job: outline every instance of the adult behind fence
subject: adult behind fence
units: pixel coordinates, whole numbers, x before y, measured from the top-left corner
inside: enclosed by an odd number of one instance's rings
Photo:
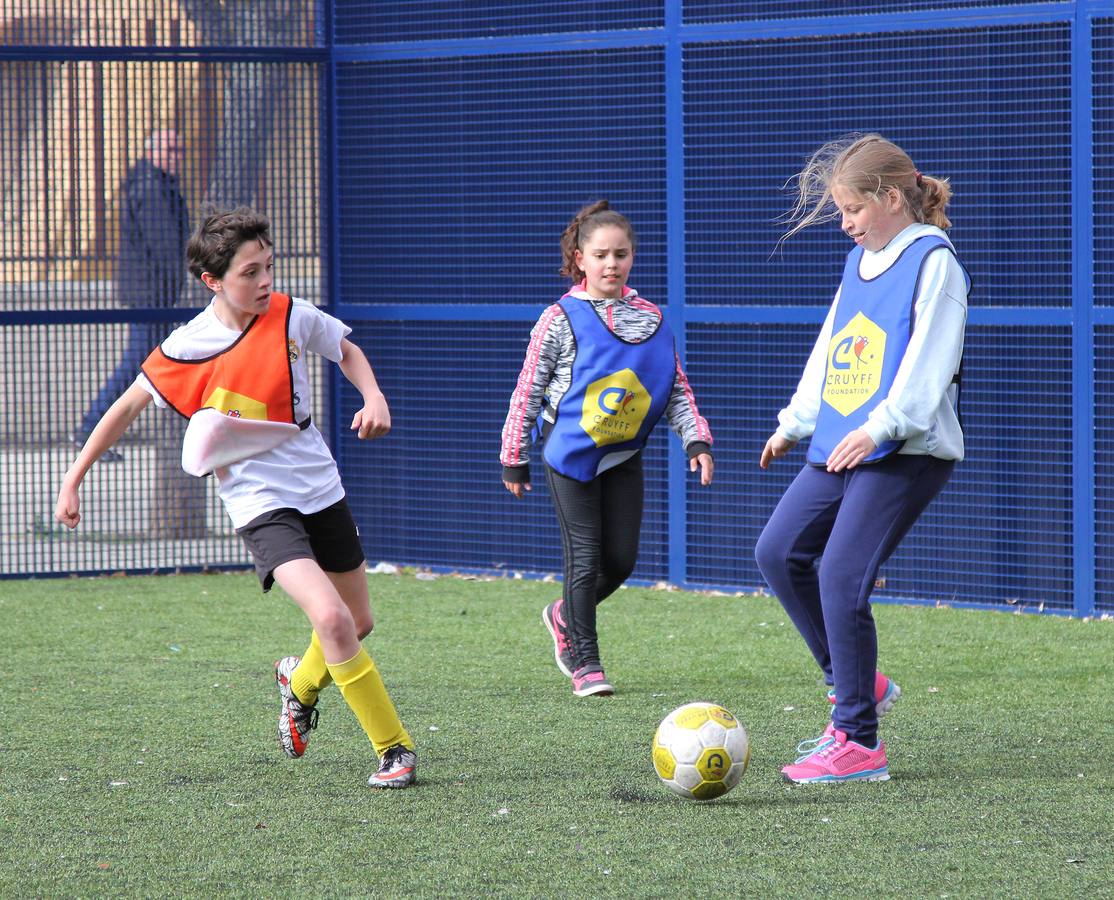
[[[119,303],[128,308],[171,308],[178,305],[185,280],[185,249],[189,234],[189,213],[178,181],[184,150],[183,142],[174,128],[153,131],[144,142],[144,155],[128,170],[121,192],[120,230],[114,282]],[[156,537],[189,538],[205,536],[205,486],[186,475],[173,463],[181,443],[183,426],[170,415],[162,416],[156,428],[156,458],[161,474],[155,488],[150,532]],[[138,321],[130,323],[123,352],[70,438],[79,449],[113,402],[132,384],[148,351],[162,339],[168,327],[164,322]],[[124,458],[120,450],[108,449],[101,461],[118,462]]]

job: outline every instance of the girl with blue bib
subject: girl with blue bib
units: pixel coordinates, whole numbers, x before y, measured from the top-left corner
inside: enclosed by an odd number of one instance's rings
[[[832,690],[833,717],[819,738],[801,743],[797,761],[781,769],[786,779],[798,783],[888,780],[886,748],[878,738],[878,719],[900,694],[897,686],[877,669],[877,636],[869,600],[879,569],[949,478],[965,450],[958,412],[960,370],[970,282],[945,232],[951,226],[944,210],[952,192],[947,181],[921,174],[904,151],[876,133],[831,142],[817,151],[797,179],[798,197],[786,238],[817,222],[840,218],[842,229],[857,245],[849,253],[840,285],[797,388],[761,454],[760,467],[786,455],[803,438],[810,437],[807,462],[779,502],[758,541],[755,555],[761,572],[801,634]]]
[[[626,284],[634,260],[635,238],[630,222],[603,200],[582,209],[562,234],[563,274],[575,284],[558,302],[545,309],[534,328],[502,432],[503,485],[518,499],[530,490],[529,449],[533,435],[542,438],[546,478],[560,527],[564,553],[564,596],[544,608],[542,618],[553,640],[556,664],[571,681],[575,696],[609,695],[615,692],[601,665],[596,626],[596,607],[630,576],[636,561],[643,506],[642,448],[662,415],[684,443],[692,472],[700,470],[701,485],[710,484],[713,476],[712,435],[698,409],[674,346],[674,338],[658,307],[644,299]]]

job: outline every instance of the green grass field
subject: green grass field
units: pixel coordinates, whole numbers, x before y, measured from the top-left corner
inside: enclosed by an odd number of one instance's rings
[[[882,666],[904,689],[902,700],[882,725],[893,780],[879,784],[790,786],[778,774],[797,743],[822,729],[829,706],[805,648],[774,600],[630,589],[600,607],[600,626],[606,669],[620,692],[613,698],[576,699],[555,666],[539,609],[557,593],[554,584],[376,575],[371,580],[377,630],[366,642],[420,748],[420,784],[407,791],[374,793],[364,785],[374,765],[369,745],[335,689],[322,696],[319,728],[304,759],[288,761],[277,749],[273,660],[302,650],[309,634],[301,614],[277,591],[264,597],[249,574],[0,582],[0,612],[6,636],[0,666],[5,716],[0,738],[1,897],[191,896],[298,897],[396,896],[713,897],[749,896],[1106,897],[1114,892],[1114,775],[1105,757],[1114,737],[1111,695],[1114,623],[943,609],[878,606]],[[747,725],[753,751],[750,770],[734,793],[710,804],[687,803],[665,791],[651,769],[649,745],[658,721],[673,707],[699,698],[723,703]]]

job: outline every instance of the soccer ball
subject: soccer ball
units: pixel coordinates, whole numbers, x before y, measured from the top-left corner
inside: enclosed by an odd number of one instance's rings
[[[652,758],[657,775],[670,790],[687,799],[712,800],[730,791],[741,779],[747,768],[750,756],[748,736],[741,723],[722,706],[705,702],[693,702],[675,709],[661,722],[652,741]]]

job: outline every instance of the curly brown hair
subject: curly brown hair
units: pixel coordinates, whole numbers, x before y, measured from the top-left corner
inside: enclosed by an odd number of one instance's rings
[[[576,250],[583,248],[593,232],[602,226],[616,226],[622,228],[630,241],[633,249],[636,243],[634,231],[628,219],[623,215],[611,209],[608,199],[601,199],[582,208],[571,221],[561,236],[562,266],[558,274],[569,277],[575,284],[585,277],[585,273],[576,263]]]
[[[187,243],[186,254],[190,271],[198,280],[206,271],[219,279],[225,275],[234,256],[243,244],[255,240],[268,247],[273,246],[270,230],[270,222],[267,217],[246,206],[241,206],[233,209],[214,209],[207,212]]]

